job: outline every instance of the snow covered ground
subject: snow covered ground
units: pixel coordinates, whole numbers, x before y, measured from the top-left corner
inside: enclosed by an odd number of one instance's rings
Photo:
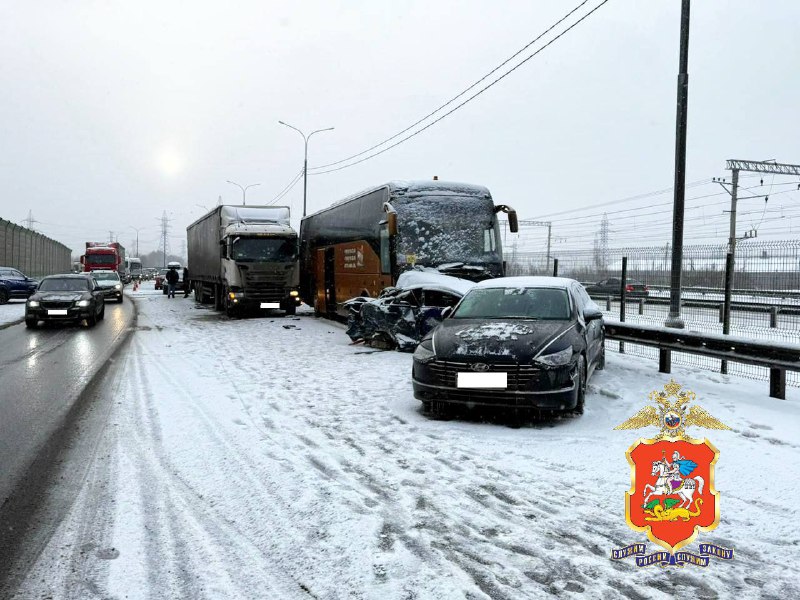
[[[0,305],[0,327],[21,321],[24,317],[25,307],[26,301],[14,299],[3,305]]]
[[[182,297],[173,300],[149,289],[135,295],[139,310],[138,327],[115,380],[106,385],[116,399],[78,498],[26,579],[19,598],[251,598],[510,599],[547,597],[634,598],[800,598],[800,571],[796,562],[800,540],[793,514],[800,489],[800,407],[796,388],[785,402],[768,398],[766,384],[678,368],[672,377],[698,394],[698,403],[734,430],[709,433],[721,453],[715,486],[721,493],[721,524],[699,539],[737,549],[734,562],[715,561],[706,569],[642,569],[610,559],[611,549],[645,539],[624,523],[624,494],[631,482],[625,451],[635,438],[656,433],[611,430],[646,404],[647,393],[667,383],[652,361],[609,353],[607,369],[593,376],[583,417],[551,420],[515,428],[478,422],[430,420],[421,414],[410,384],[411,355],[352,346],[341,325],[311,317],[230,320]]]

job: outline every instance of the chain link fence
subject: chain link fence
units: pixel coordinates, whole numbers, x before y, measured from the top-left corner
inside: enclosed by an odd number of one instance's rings
[[[626,297],[624,316],[626,322],[663,326],[669,314],[671,247],[667,245],[661,247],[595,248],[587,250],[553,251],[549,258],[544,251],[507,254],[507,275],[552,275],[557,261],[558,275],[581,281],[608,318],[621,319],[620,282],[623,257],[627,257],[627,284],[641,283],[648,287],[646,292],[633,292]],[[766,242],[746,241],[737,244],[731,300],[730,335],[800,344],[800,240]],[[727,244],[685,246],[683,254],[681,318],[690,331],[722,333]],[[673,363],[721,372],[720,360],[673,352]],[[751,378],[769,380],[768,368],[729,363],[727,372]],[[625,344],[624,352],[658,359],[657,349]],[[800,374],[792,372],[787,374],[787,385],[800,386]],[[619,351],[620,343],[607,341],[607,350]]]
[[[0,266],[16,268],[27,276],[36,278],[55,273],[64,273],[70,271],[71,263],[71,250],[64,245],[41,234],[0,218]]]

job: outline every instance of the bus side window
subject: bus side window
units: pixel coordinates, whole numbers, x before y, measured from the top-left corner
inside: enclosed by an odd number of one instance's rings
[[[490,227],[484,230],[484,252],[487,253],[496,251],[496,247],[495,232],[493,227]]]
[[[387,224],[381,224],[380,231],[380,250],[381,272],[383,274],[391,274],[390,242],[390,238]]]

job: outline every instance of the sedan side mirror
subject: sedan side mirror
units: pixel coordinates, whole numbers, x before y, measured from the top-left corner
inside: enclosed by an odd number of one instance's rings
[[[441,313],[442,319],[444,319],[451,315],[453,311],[453,307],[448,306],[443,309]]]
[[[584,309],[583,314],[584,319],[587,323],[598,319],[602,319],[603,315],[599,309],[595,308],[590,308],[588,307]]]

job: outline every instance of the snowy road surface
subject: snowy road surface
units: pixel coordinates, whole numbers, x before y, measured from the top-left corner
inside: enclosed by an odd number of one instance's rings
[[[698,393],[698,403],[733,429],[709,435],[723,454],[717,466],[717,487],[721,494],[722,523],[700,539],[737,549],[734,562],[716,561],[706,569],[642,569],[610,560],[611,549],[645,539],[625,525],[623,501],[631,479],[624,452],[636,438],[656,431],[611,431],[645,404],[648,392],[668,382],[651,361],[609,354],[607,368],[591,380],[585,416],[520,427],[457,421],[433,421],[421,415],[410,386],[411,355],[352,346],[340,325],[314,318],[229,320],[186,299],[169,300],[150,291],[138,295],[138,330],[107,388],[115,391],[113,407],[90,460],[74,467],[86,472],[74,504],[28,572],[17,598],[356,598],[509,599],[546,597],[637,598],[800,598],[799,535],[793,519],[800,487],[798,474],[800,415],[795,388],[786,402],[768,398],[763,383],[676,369],[675,380]]]
[[[26,301],[24,300],[13,299],[3,305],[0,305],[0,329],[14,323],[21,322],[24,318]]]

